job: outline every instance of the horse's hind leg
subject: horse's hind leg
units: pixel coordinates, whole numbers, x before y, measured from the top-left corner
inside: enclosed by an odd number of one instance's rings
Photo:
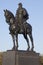
[[[33,51],[34,46],[33,41],[32,32],[30,32],[29,36],[32,43],[32,46],[31,51]]]
[[[26,36],[24,33],[23,35],[26,40],[28,45],[28,49],[27,49],[28,51],[30,47],[29,44],[29,40],[26,33]]]

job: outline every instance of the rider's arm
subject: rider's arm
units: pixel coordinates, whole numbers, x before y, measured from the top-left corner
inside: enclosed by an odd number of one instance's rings
[[[24,17],[25,15],[27,19],[29,19],[29,15],[26,9],[24,8],[23,7],[23,11]]]

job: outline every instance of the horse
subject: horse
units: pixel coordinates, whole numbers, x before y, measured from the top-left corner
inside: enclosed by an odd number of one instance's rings
[[[28,46],[27,50],[31,49],[30,48],[29,44],[29,40],[27,36],[28,35],[29,35],[32,45],[31,51],[33,51],[34,47],[32,34],[32,26],[28,23],[27,22],[22,25],[22,27],[19,27],[18,23],[19,24],[16,20],[16,19],[11,11],[10,11],[6,9],[5,11],[4,9],[4,14],[6,21],[7,22],[9,26],[9,30],[13,40],[14,45],[13,49],[18,50],[18,34],[23,34],[23,35],[27,42]],[[16,46],[15,44],[16,41]]]

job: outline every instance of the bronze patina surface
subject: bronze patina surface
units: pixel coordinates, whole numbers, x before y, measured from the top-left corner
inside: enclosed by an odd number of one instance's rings
[[[4,9],[4,15],[6,20],[6,24],[7,22],[9,26],[9,30],[13,40],[14,45],[12,49],[13,50],[18,50],[18,34],[23,34],[23,35],[27,42],[28,48],[27,47],[28,52],[30,48],[29,42],[29,40],[27,36],[28,35],[29,35],[32,45],[31,51],[33,51],[34,47],[33,41],[32,30],[32,26],[28,23],[27,22],[28,18],[29,20],[29,16],[26,9],[24,7],[23,9],[22,3],[19,3],[18,6],[18,8],[16,12],[16,13],[15,17],[12,12],[6,9],[5,11]]]

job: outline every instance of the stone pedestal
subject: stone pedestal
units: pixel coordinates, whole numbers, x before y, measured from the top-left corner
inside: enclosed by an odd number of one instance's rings
[[[3,55],[3,60],[2,65],[40,65],[39,56],[39,54],[31,51],[27,52],[29,51],[6,51],[8,52],[4,52]]]

